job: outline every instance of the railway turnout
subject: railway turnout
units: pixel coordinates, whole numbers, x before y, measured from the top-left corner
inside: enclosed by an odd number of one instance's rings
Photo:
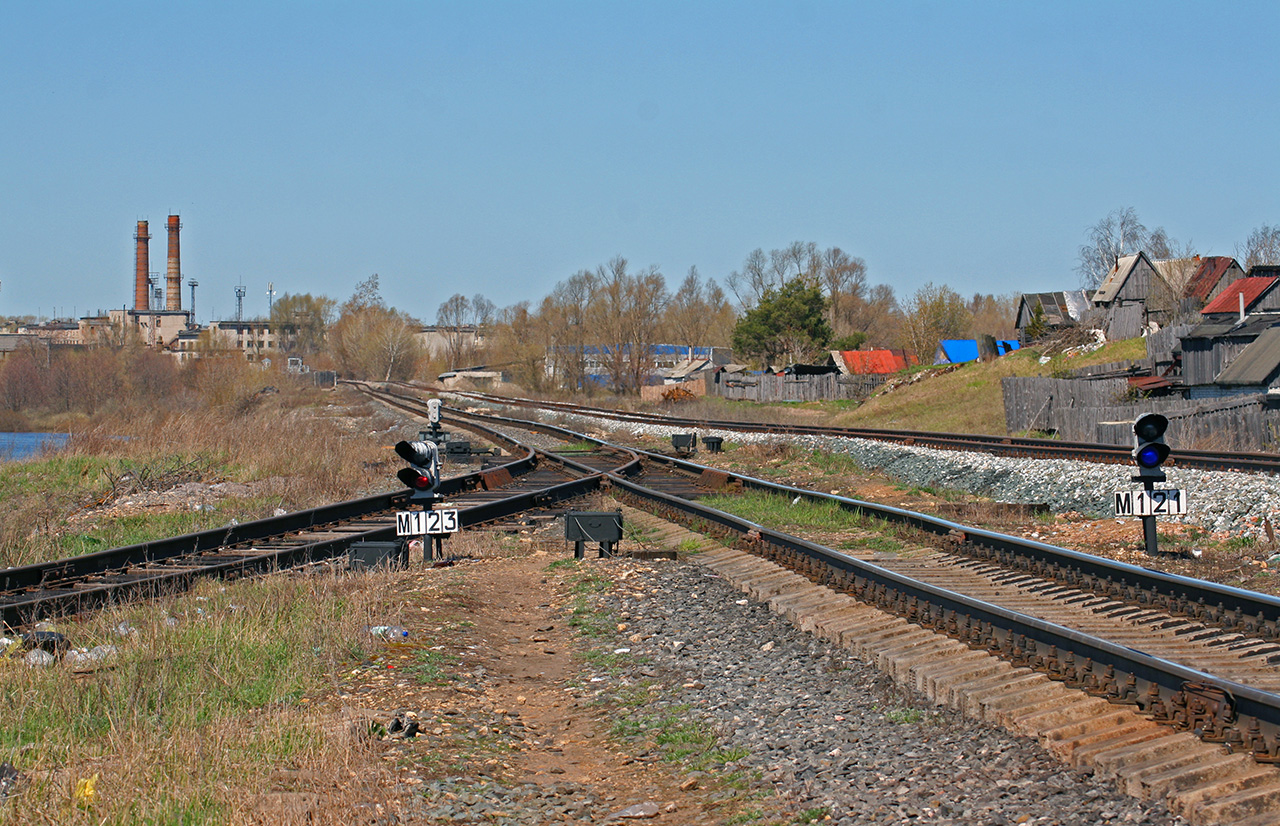
[[[604,492],[637,514],[649,514],[721,544],[701,561],[802,624],[885,664],[896,676],[940,702],[955,703],[1053,742],[1065,758],[1134,778],[1131,791],[1169,795],[1194,822],[1272,823],[1280,811],[1280,742],[1280,599],[1145,569],[893,507],[788,486],[705,467],[679,457],[627,448],[553,425],[484,413],[451,411],[444,421],[479,434],[512,454],[472,472],[441,480],[439,490],[467,528],[533,511],[560,512],[580,497]],[[238,575],[311,563],[341,555],[353,540],[393,537],[395,509],[406,507],[407,494],[395,492],[284,517],[0,573],[0,604],[6,625],[181,585],[197,575]],[[702,505],[698,500],[711,492],[751,491],[798,501],[824,502],[910,537],[913,548],[889,554],[858,546],[856,531],[843,551]],[[426,416],[426,402],[405,392],[365,386],[362,391],[408,414]],[[534,433],[575,446],[565,451],[528,445]]]

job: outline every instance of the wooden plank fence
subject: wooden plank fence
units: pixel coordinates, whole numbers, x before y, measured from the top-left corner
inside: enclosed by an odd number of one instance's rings
[[[1166,439],[1173,448],[1212,450],[1275,450],[1280,442],[1280,413],[1267,406],[1264,395],[1245,395],[1191,402],[1180,398],[1158,399],[1129,399],[1126,379],[1102,379],[1090,381],[1075,381],[1067,379],[1009,377],[1002,380],[1007,432],[1014,433],[1033,431],[1052,431],[1064,440],[1126,445],[1132,442],[1131,423],[1139,415],[1149,412],[1161,413],[1170,419]]]
[[[834,374],[804,376],[752,375],[721,374],[719,383],[708,380],[708,394],[730,399],[760,402],[814,401],[836,399],[862,400],[869,397],[887,378],[882,376],[845,376]]]

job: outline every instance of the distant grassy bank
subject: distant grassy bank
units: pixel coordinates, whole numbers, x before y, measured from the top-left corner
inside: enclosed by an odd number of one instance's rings
[[[293,511],[388,488],[392,478],[383,436],[371,433],[365,417],[382,414],[344,394],[317,390],[281,375],[255,370],[242,372],[239,383],[220,383],[220,400],[212,400],[197,387],[164,398],[124,397],[90,415],[77,411],[31,411],[29,422],[72,434],[67,448],[56,453],[0,464],[0,567],[22,565],[263,517],[281,509]]]

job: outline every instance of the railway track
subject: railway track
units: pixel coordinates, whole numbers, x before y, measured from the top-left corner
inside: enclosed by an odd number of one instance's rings
[[[1129,448],[1123,446],[1013,437],[865,428],[848,428],[780,423],[763,423],[683,417],[654,413],[639,413],[565,403],[517,398],[474,392],[453,392],[455,396],[489,404],[528,409],[553,411],[614,421],[666,425],[686,428],[735,432],[813,435],[856,438],[943,449],[982,452],[1005,456],[1044,459],[1064,459],[1108,463],[1128,463],[1132,461]],[[1169,466],[1219,471],[1227,470],[1274,474],[1280,472],[1280,456],[1272,453],[1220,452],[1189,450],[1173,450],[1165,464]],[[403,388],[421,391],[419,387],[401,383]]]
[[[235,577],[292,568],[343,557],[355,541],[395,539],[395,512],[409,509],[408,491],[379,495],[231,526],[0,571],[0,624],[17,629],[40,618],[92,609],[100,605],[183,590],[200,577]],[[462,425],[516,454],[507,461],[442,480],[438,491],[458,512],[463,528],[497,520],[537,508],[550,508],[594,489],[601,469],[624,473],[637,458],[625,450],[603,449],[597,454],[560,457],[551,452],[535,450],[486,427]]]
[[[1050,739],[1063,757],[1112,773],[1136,793],[1169,795],[1194,822],[1280,823],[1280,742],[1280,601],[1268,596],[1148,570],[905,511],[728,474],[663,455],[641,453],[644,468],[634,479],[612,478],[615,497],[642,510],[713,533],[751,553],[749,558],[708,555],[727,576],[747,572],[743,587],[799,620],[885,662],[904,680],[939,700],[997,710],[992,720],[1025,722],[1024,729]],[[758,489],[784,496],[833,501],[852,512],[908,528],[921,542],[906,552],[856,551],[844,553],[700,506],[686,495],[662,493],[653,481],[672,469],[699,475],[697,486],[706,489]],[[511,427],[533,427],[528,421],[478,416]],[[948,672],[943,680],[921,676],[938,669]],[[980,698],[964,688],[981,682]]]
[[[468,527],[535,509],[552,510],[588,493],[606,489],[620,502],[712,536],[737,549],[709,552],[704,561],[804,623],[888,664],[899,678],[942,700],[990,711],[1007,724],[1015,722],[1056,743],[1073,759],[1128,772],[1140,792],[1168,794],[1196,822],[1272,823],[1280,813],[1280,711],[1275,663],[1280,660],[1280,599],[1152,571],[907,511],[730,474],[668,456],[612,446],[576,432],[536,422],[472,413],[447,419],[520,452],[517,459],[443,481],[441,490]],[[330,558],[358,538],[388,538],[395,532],[391,512],[405,506],[403,494],[389,494],[271,520],[38,566],[0,572],[0,609],[19,620],[175,587],[199,575],[245,573]],[[879,520],[912,537],[914,548],[888,556],[850,530],[851,552],[843,552],[698,504],[705,493],[741,490],[827,502],[865,519]],[[539,432],[583,447],[567,450],[532,448],[505,432]],[[425,413],[423,400],[366,387],[364,391],[408,413]]]

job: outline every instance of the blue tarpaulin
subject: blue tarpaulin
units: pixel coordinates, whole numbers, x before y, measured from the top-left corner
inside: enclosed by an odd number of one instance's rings
[[[976,339],[956,340],[940,340],[933,364],[953,364],[969,362],[978,360],[980,356],[978,344]],[[1019,343],[1015,340],[996,340],[997,355],[1003,356],[1019,348]]]

